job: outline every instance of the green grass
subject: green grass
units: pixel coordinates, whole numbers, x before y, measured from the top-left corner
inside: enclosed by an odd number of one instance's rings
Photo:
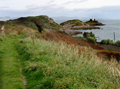
[[[97,57],[93,49],[91,48],[81,47],[82,50],[80,54],[78,54],[79,52],[78,47],[75,47],[71,45],[66,44],[61,42],[59,43],[57,43],[53,41],[49,41],[32,39],[30,37],[19,41],[21,42],[17,45],[16,43],[16,47],[18,51],[21,58],[24,72],[25,75],[27,80],[28,85],[27,83],[26,89],[72,89],[94,89],[92,88],[99,89],[116,89],[120,87],[119,84],[120,80],[118,76],[120,76],[115,68],[108,65],[104,62],[101,61],[100,58]]]
[[[62,23],[59,25],[63,25],[62,26],[66,24],[74,24],[74,26],[82,26],[83,24],[82,25],[83,22],[78,19],[73,19],[75,20],[69,20]]]
[[[24,89],[23,81],[22,78],[22,74],[21,74],[19,69],[20,67],[20,63],[18,61],[18,54],[14,47],[14,42],[15,40],[10,39],[12,38],[1,37],[4,39],[2,40],[4,41],[0,42],[0,52],[1,50],[0,55],[0,89]]]
[[[119,89],[120,78],[119,69],[120,68],[119,63],[113,61],[113,62],[104,61],[103,62],[104,58],[100,58],[96,55],[98,50],[95,50],[91,48],[83,46],[78,46],[72,45],[57,41],[58,40],[52,41],[41,39],[41,34],[37,34],[37,32],[36,31],[29,28],[21,27],[21,26],[17,28],[23,28],[20,35],[17,34],[16,29],[17,27],[12,26],[14,30],[10,30],[8,35],[4,36],[0,36],[0,89],[25,89],[37,89]],[[26,78],[27,84],[26,86],[23,85],[23,81],[22,76],[19,69],[22,67],[23,69],[23,74]],[[40,36],[39,38],[36,38],[36,34]],[[19,57],[21,61],[17,61]]]

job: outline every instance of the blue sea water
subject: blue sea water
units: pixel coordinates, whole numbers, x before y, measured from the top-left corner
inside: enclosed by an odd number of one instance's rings
[[[98,26],[102,28],[101,29],[97,29],[87,30],[83,30],[79,29],[75,31],[86,32],[91,32],[95,34],[95,37],[97,37],[97,41],[99,42],[104,39],[109,39],[114,41],[114,34],[113,34],[115,31],[115,41],[120,40],[120,20],[100,20],[98,21],[102,23],[107,25],[103,26]],[[80,34],[76,35],[79,36],[83,36]]]

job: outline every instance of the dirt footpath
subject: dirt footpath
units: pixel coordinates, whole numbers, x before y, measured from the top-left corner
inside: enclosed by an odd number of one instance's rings
[[[102,47],[107,50],[120,52],[120,47],[110,45],[98,44],[97,45]]]

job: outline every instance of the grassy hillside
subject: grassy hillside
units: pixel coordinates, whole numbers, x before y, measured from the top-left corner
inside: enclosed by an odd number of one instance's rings
[[[18,49],[17,49],[20,55],[21,55],[21,59],[23,63],[24,71],[24,73],[28,82],[28,85],[25,87],[28,89],[32,88],[33,89],[60,89],[58,88],[64,89],[69,88],[67,89],[73,88],[71,89],[85,88],[89,89],[94,88],[108,88],[106,89],[113,88],[118,88],[120,87],[119,84],[120,81],[118,75],[119,77],[119,74],[117,70],[109,65],[106,64],[106,62],[102,62],[102,60],[100,60],[100,58],[95,55],[95,50],[94,50],[91,48],[84,47],[80,47],[81,51],[79,54],[79,50],[77,46],[75,48],[73,45],[69,45],[65,43],[61,42],[48,41],[44,40],[39,40],[28,38],[22,40],[23,43],[19,44]],[[114,69],[114,73],[113,71]]]
[[[16,25],[7,25],[4,27],[6,27],[5,31],[6,35],[1,35],[0,38],[0,70],[0,74],[3,76],[0,76],[1,81],[0,85],[2,89],[56,89],[94,89],[92,88],[99,89],[119,89],[120,87],[119,82],[120,84],[120,64],[113,58],[109,58],[112,60],[111,61],[103,54],[96,55],[100,52],[105,49],[100,48],[94,44],[83,41],[78,40],[64,34],[55,32],[45,33],[40,34],[38,31],[24,26]],[[28,85],[24,85],[22,80],[22,76],[26,76],[25,77],[27,84]],[[22,68],[22,73],[20,73],[20,68]],[[17,61],[19,57],[20,61]],[[100,49],[102,50],[97,50]]]
[[[47,16],[35,16],[33,17],[23,17],[16,19],[13,20],[9,20],[6,22],[1,21],[0,24],[7,24],[16,25],[20,24],[18,25],[23,25],[33,29],[39,30],[39,32],[40,32],[45,29],[57,30],[61,28],[61,26],[53,21],[53,19],[52,19]]]

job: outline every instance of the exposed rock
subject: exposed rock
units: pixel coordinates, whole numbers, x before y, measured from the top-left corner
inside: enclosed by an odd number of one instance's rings
[[[100,27],[87,26],[75,26],[70,29],[77,29],[75,30],[80,29],[86,30],[91,29],[89,30],[94,29],[100,29]]]
[[[46,15],[42,15],[43,17],[47,19],[52,23],[55,21],[51,18],[50,18]]]
[[[64,32],[69,35],[72,36],[73,35],[82,34],[82,32],[76,31],[69,29],[62,29],[64,28],[60,29],[60,31]]]

